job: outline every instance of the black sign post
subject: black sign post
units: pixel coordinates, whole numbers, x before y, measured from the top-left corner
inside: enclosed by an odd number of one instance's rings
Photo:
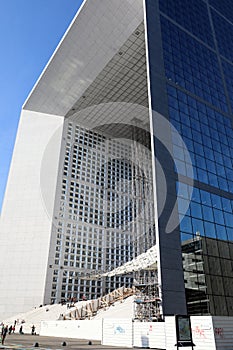
[[[195,345],[193,342],[192,337],[192,332],[191,327],[190,316],[182,315],[177,315],[175,316],[176,326],[176,338],[177,342],[176,345],[178,350],[181,347],[192,347],[192,350]]]

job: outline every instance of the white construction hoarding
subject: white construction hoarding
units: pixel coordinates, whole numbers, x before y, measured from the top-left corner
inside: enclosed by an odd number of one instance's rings
[[[93,321],[85,320],[76,320],[64,321],[42,321],[40,335],[43,336],[48,336],[63,337],[80,339],[93,340],[97,340],[101,341],[102,337],[102,320],[91,320]]]
[[[109,318],[97,320],[45,321],[41,322],[41,328],[40,335],[82,339],[89,340],[99,340],[103,345],[130,348],[136,347],[139,348],[146,348],[166,350],[177,350],[176,327],[175,316],[165,317],[165,322],[139,322],[128,319]],[[194,350],[233,350],[233,317],[192,316],[191,317],[191,325],[193,342],[195,345]],[[187,350],[193,349],[191,347],[186,347]]]

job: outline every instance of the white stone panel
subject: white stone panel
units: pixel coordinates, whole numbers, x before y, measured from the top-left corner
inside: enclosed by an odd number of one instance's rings
[[[55,194],[63,120],[63,117],[42,114],[24,110],[21,115],[8,181],[1,217],[0,238],[1,253],[0,258],[1,273],[0,286],[1,290],[0,297],[0,319],[28,310],[43,303],[45,279],[46,274],[51,230],[53,205]],[[51,156],[50,163],[47,174],[47,181],[44,185],[50,201],[45,205],[41,192],[41,165],[46,147],[52,137],[58,145]]]

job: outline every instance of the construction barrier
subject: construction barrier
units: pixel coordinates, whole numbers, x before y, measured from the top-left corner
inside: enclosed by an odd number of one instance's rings
[[[133,344],[133,328],[132,326],[133,324],[131,319],[112,319],[108,318],[110,319],[103,319],[103,328],[102,345],[114,346],[127,347],[132,348]]]
[[[158,348],[165,349],[165,322],[134,322],[133,325],[133,345],[134,347],[145,348]]]
[[[165,317],[165,322],[140,322],[130,319],[108,318],[100,320],[50,321],[43,321],[41,324],[41,330],[40,335],[73,338],[91,340],[99,340],[103,345],[110,346],[114,346],[130,348],[134,347],[143,348],[154,348],[164,350],[177,350],[176,342],[176,327],[175,316]],[[195,345],[193,349],[198,350],[233,350],[233,317],[192,316],[191,317],[191,326],[193,342]],[[186,350],[190,350],[193,347],[186,347]]]
[[[94,320],[90,321],[86,320],[81,321],[77,320],[73,321],[63,321],[57,320],[59,321],[42,321],[41,324],[40,336],[51,336],[69,338],[81,339],[92,340],[102,340],[102,320]]]

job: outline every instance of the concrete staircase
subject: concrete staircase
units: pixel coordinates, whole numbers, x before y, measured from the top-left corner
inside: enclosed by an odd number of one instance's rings
[[[80,320],[102,318],[106,316],[111,317],[111,313],[116,313],[116,308],[109,308],[112,306],[117,306],[122,313],[126,305],[119,307],[125,300],[125,299],[135,294],[135,289],[122,287],[102,297],[93,300],[81,301],[71,305],[70,303],[63,305],[59,304],[47,305],[33,309],[25,313],[19,314],[11,317],[2,321],[4,324],[13,325],[15,320],[17,320],[15,332],[18,333],[22,324],[24,333],[31,334],[31,326],[35,325],[35,332],[39,335],[41,321],[62,320]],[[133,299],[128,301],[133,305]]]

